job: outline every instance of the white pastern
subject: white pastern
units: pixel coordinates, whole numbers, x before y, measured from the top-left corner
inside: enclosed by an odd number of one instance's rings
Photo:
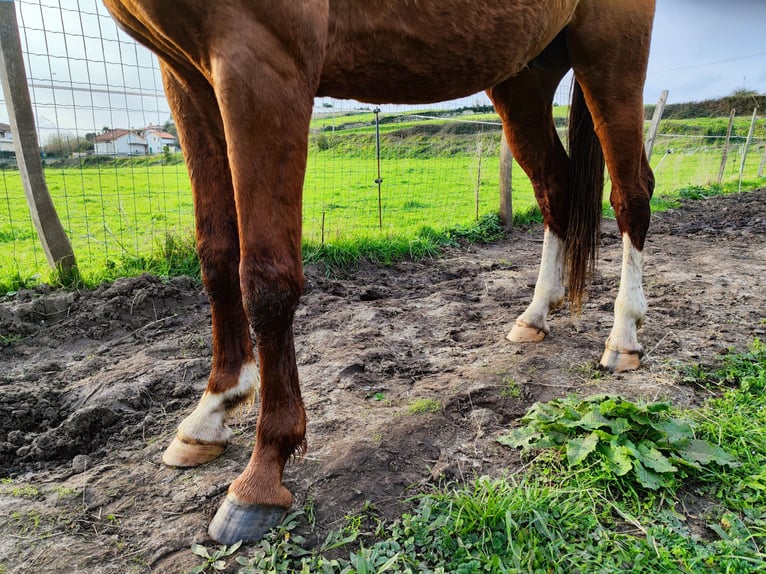
[[[258,368],[254,362],[249,362],[242,367],[237,385],[222,393],[212,394],[206,390],[194,411],[182,421],[178,428],[178,435],[187,439],[192,439],[209,443],[223,444],[229,441],[231,431],[225,424],[227,407],[240,400],[250,397],[257,388],[259,377]]]
[[[562,304],[565,294],[565,289],[563,281],[563,260],[564,242],[547,228],[544,233],[544,240],[540,267],[532,301],[526,310],[517,318],[516,323],[523,326],[532,327],[542,330],[547,334],[549,330],[546,319],[548,313]]]
[[[621,353],[640,353],[641,349],[637,337],[637,328],[643,324],[647,309],[647,305],[642,286],[642,264],[643,256],[642,252],[635,248],[627,234],[623,234],[623,258],[620,285],[614,308],[614,322],[612,330],[606,344],[606,349],[617,351]]]

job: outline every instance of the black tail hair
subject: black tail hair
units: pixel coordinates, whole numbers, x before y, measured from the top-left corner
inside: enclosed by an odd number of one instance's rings
[[[593,119],[585,101],[584,94],[579,82],[575,79],[573,83],[573,90],[569,122],[569,164],[570,212],[565,245],[564,264],[568,278],[568,296],[572,309],[579,312],[581,308],[586,283],[594,271],[601,223],[604,180],[604,157],[602,148],[594,129]]]

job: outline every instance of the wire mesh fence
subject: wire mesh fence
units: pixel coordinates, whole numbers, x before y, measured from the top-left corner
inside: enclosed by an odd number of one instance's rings
[[[164,96],[156,57],[117,28],[99,0],[16,0],[17,18],[48,188],[84,273],[95,276],[107,269],[162,253],[174,238],[193,236],[193,210],[189,179],[177,145],[171,113]],[[377,114],[374,107],[349,101],[317,99],[310,129],[310,149],[304,189],[304,239],[310,242],[327,243],[364,238],[415,237],[423,226],[441,229],[467,224],[498,209],[501,124],[485,96],[480,95],[439,106],[382,106]],[[47,261],[38,243],[14,160],[9,127],[0,116],[0,281],[10,277],[22,280],[47,273]],[[662,123],[652,159],[659,194],[690,184],[704,184],[716,179],[721,161],[723,137],[718,120],[708,125],[688,125],[672,121]],[[750,110],[739,110],[724,179],[738,178]],[[535,205],[530,185],[520,168],[513,171],[513,210],[524,211]],[[756,177],[766,141],[766,128],[759,122],[744,173],[750,180]],[[565,80],[556,98],[555,119],[562,132],[565,128],[569,85]]]

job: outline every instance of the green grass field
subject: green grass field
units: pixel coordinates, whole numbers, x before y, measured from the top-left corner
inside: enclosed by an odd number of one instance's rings
[[[312,123],[311,144],[304,190],[304,240],[308,247],[397,242],[407,250],[407,242],[420,241],[426,227],[435,232],[467,225],[498,208],[500,130],[495,114],[463,114],[455,118],[421,118],[408,114],[381,119],[381,162],[380,211],[373,113],[366,112],[349,115],[320,117]],[[175,268],[168,258],[192,244],[193,216],[189,179],[180,157],[119,160],[92,166],[93,161],[59,167],[52,163],[46,169],[46,179],[55,204],[74,249],[85,285],[139,272],[172,273]],[[722,151],[711,134],[720,133],[721,118],[664,121],[652,160],[657,181],[655,210],[673,202],[679,189],[716,180]],[[32,225],[17,170],[4,169],[0,191],[0,293],[41,281],[54,283]],[[524,214],[536,206],[528,179],[517,165],[513,172],[513,213]],[[763,150],[754,145],[745,170],[746,188],[764,183],[754,181]],[[732,146],[724,180],[737,181],[741,147]],[[747,131],[747,118],[737,118],[735,135]],[[555,107],[557,117],[565,117],[566,106]]]

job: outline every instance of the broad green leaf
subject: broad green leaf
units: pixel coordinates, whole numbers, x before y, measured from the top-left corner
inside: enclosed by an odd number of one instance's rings
[[[533,446],[536,448],[540,448],[559,447],[566,443],[570,435],[564,433],[548,430]]]
[[[690,439],[676,445],[679,456],[687,460],[700,463],[704,465],[713,462],[721,466],[726,465],[732,468],[739,465],[735,458],[719,447],[698,439]]]
[[[217,560],[210,565],[216,570],[221,571],[225,569],[226,565],[225,561],[221,560]]]
[[[612,395],[602,393],[600,394],[592,395],[584,399],[585,402],[596,405],[599,405],[608,400],[616,398]]]
[[[656,402],[647,404],[646,410],[651,413],[666,412],[670,411],[671,407],[670,403],[664,402]]]
[[[618,436],[629,430],[632,427],[628,420],[622,417],[617,417],[619,418],[611,419],[609,425],[613,435]]]
[[[383,565],[378,568],[376,572],[379,574],[388,570],[394,566],[398,560],[401,553],[397,551],[397,553],[387,560]]]
[[[592,408],[583,415],[579,422],[579,426],[587,430],[594,430],[602,428],[606,426],[611,426],[612,420],[605,417],[598,411]]]
[[[508,434],[497,438],[497,442],[506,446],[513,448],[521,448],[526,451],[533,448],[535,442],[540,439],[542,435],[538,432],[535,432],[528,427],[518,427],[520,428],[511,429]]]
[[[640,462],[636,461],[635,467],[635,472],[638,482],[643,486],[651,490],[658,490],[661,486],[666,485],[666,482],[662,480],[661,476],[650,469],[645,468]]]
[[[643,443],[638,445],[639,459],[643,466],[647,467],[659,473],[670,473],[677,472],[678,468],[671,464],[667,457],[664,456],[660,451],[655,448],[650,447]]]
[[[620,437],[620,440],[614,444],[619,444],[625,447],[632,456],[633,458],[637,459],[641,459],[641,454],[638,449],[633,442],[628,439],[624,437]]]
[[[633,467],[632,458],[628,449],[624,446],[613,444],[605,444],[602,451],[605,456],[605,461],[609,470],[617,476],[622,476],[628,473]]]
[[[620,397],[614,397],[605,401],[601,404],[599,409],[601,414],[617,418],[618,417],[628,417],[638,412],[638,406],[634,403],[627,401]]]
[[[552,421],[557,420],[560,416],[560,409],[556,408],[550,404],[542,403],[535,403],[530,409],[527,414],[523,417],[522,421],[527,422],[537,419],[543,421]]]
[[[618,408],[618,404],[619,398],[614,397],[610,397],[604,401],[599,405],[599,411],[602,415],[609,416],[614,415]]]
[[[196,543],[191,545],[191,549],[194,554],[203,558],[209,559],[210,556],[206,547]]]
[[[669,443],[673,444],[693,437],[693,430],[691,426],[688,422],[674,419],[665,420],[651,423],[651,427],[666,436]]]
[[[597,433],[592,433],[587,436],[582,438],[573,438],[568,441],[566,454],[568,463],[571,466],[575,466],[579,464],[588,457],[587,456],[595,450],[599,440]]]
[[[644,411],[638,411],[629,414],[631,421],[633,422],[633,426],[637,425],[640,426],[647,426],[651,424],[651,419],[648,413]],[[630,423],[627,424],[630,426]]]
[[[601,430],[596,430],[592,431],[598,435],[600,440],[605,443],[609,443],[617,440],[617,436]]]

